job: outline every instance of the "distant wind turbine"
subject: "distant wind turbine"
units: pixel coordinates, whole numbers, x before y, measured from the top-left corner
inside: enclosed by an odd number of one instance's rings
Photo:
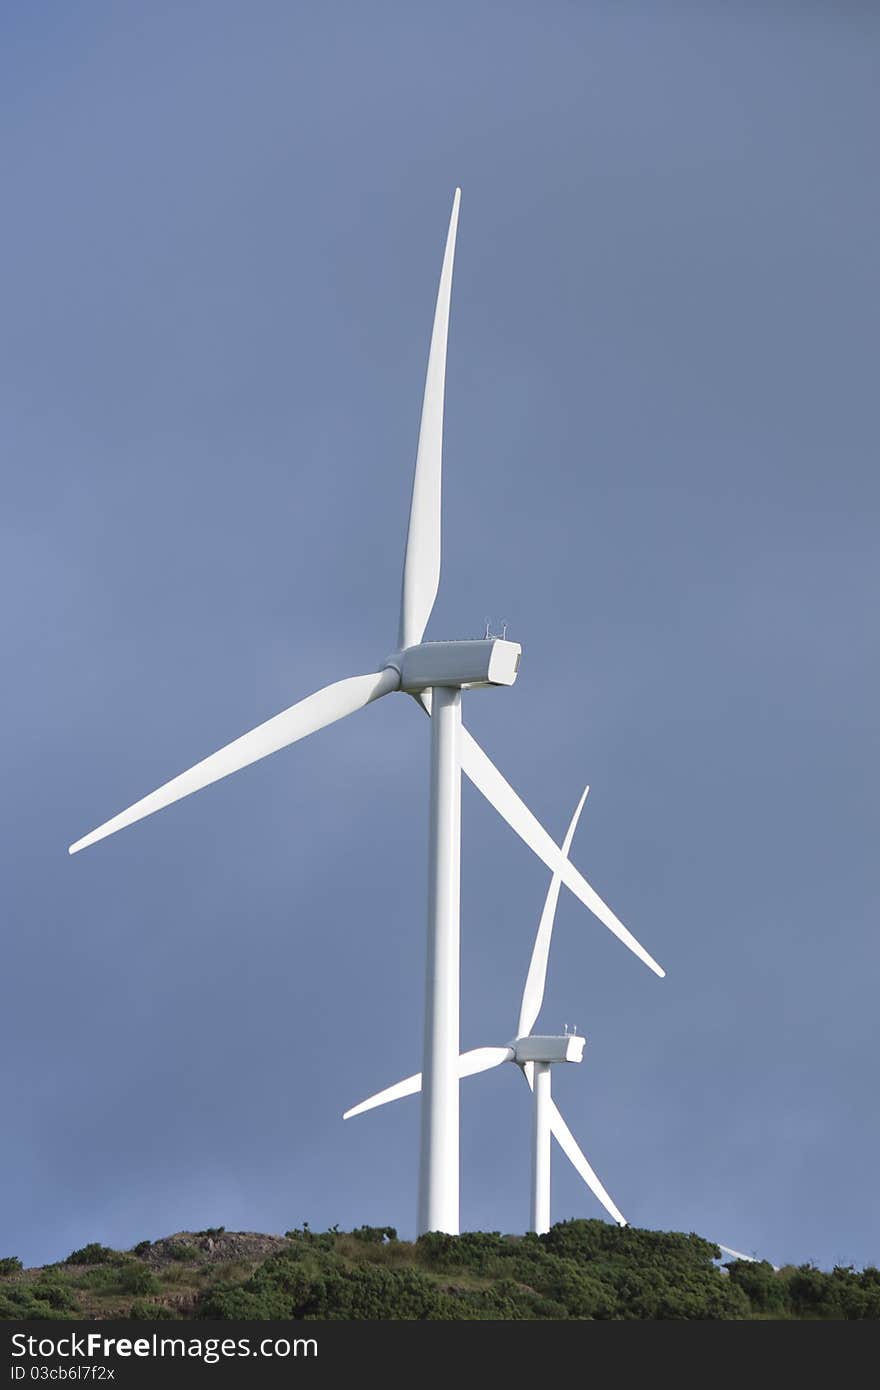
[[[461,769],[520,837],[599,920],[660,978],[665,973],[594,891],[461,724],[461,690],[514,684],[522,651],[519,644],[502,639],[422,641],[435,600],[440,578],[442,437],[448,320],[460,194],[456,189],[442,266],[424,392],[404,565],[397,648],[372,673],[345,678],[310,695],[209,756],[69,846],[71,854],[359,710],[384,695],[399,690],[414,696],[432,716],[427,966],[418,1230],[459,1231],[459,1138],[458,1113],[460,778]]]
[[[543,1003],[551,939],[561,883],[560,869],[553,873],[538,927],[523,992],[515,1039],[504,1046],[476,1048],[459,1055],[459,1077],[471,1076],[512,1061],[518,1065],[533,1092],[532,1174],[530,1228],[540,1234],[549,1230],[551,1183],[550,1140],[552,1133],[578,1173],[615,1222],[623,1226],[627,1222],[593,1170],[552,1099],[550,1066],[562,1062],[581,1062],[586,1039],[571,1033],[560,1036],[534,1036],[531,1032]],[[345,1120],[372,1109],[421,1090],[422,1073],[417,1073],[373,1096],[344,1113]],[[590,787],[586,787],[576,807],[561,849],[567,855]]]

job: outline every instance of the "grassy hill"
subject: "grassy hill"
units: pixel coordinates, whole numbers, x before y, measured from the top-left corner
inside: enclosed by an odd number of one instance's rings
[[[828,1273],[809,1265],[775,1270],[768,1264],[737,1261],[718,1268],[719,1248],[698,1236],[617,1227],[590,1219],[557,1224],[546,1236],[510,1236],[476,1232],[453,1237],[433,1233],[413,1243],[398,1240],[393,1228],[364,1227],[352,1232],[292,1230],[281,1236],[226,1232],[222,1227],[142,1242],[124,1253],[92,1243],[55,1265],[24,1270],[16,1258],[0,1259],[0,1318],[263,1319],[768,1319],[880,1319],[880,1270],[837,1268]]]

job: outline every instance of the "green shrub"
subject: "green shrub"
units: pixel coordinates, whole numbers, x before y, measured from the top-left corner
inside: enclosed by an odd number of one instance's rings
[[[373,1266],[365,1266],[359,1269],[341,1270],[324,1279],[323,1293],[312,1316],[332,1320],[431,1320],[464,1316],[455,1300],[439,1290],[435,1283],[417,1270],[394,1270]]]
[[[159,1271],[137,1258],[152,1247],[142,1241],[127,1256],[96,1243],[73,1252],[66,1263],[86,1264],[83,1270],[49,1267],[32,1284],[9,1276],[0,1286],[0,1319],[82,1318],[77,1290],[133,1295],[130,1318],[144,1320],[188,1317],[249,1320],[532,1319],[692,1319],[799,1318],[880,1319],[880,1270],[838,1266],[829,1274],[809,1265],[776,1271],[767,1262],[735,1261],[719,1271],[717,1246],[695,1235],[614,1227],[597,1219],[562,1222],[542,1236],[502,1237],[498,1232],[430,1233],[414,1243],[398,1241],[395,1228],[364,1226],[348,1234],[335,1230],[312,1232],[306,1224],[287,1233],[288,1243],[258,1264],[254,1258],[206,1264],[204,1254],[186,1239],[162,1244],[170,1258]],[[154,1297],[179,1286],[186,1289],[185,1306],[171,1310]],[[0,1270],[15,1276],[21,1263],[8,1256]]]
[[[73,1251],[63,1263],[94,1265],[110,1263],[119,1259],[119,1252],[93,1241],[82,1248]]]
[[[307,1223],[305,1223],[301,1229],[294,1228],[285,1232],[285,1237],[310,1247],[333,1252],[336,1242],[336,1232],[312,1232]]]
[[[807,1264],[794,1269],[786,1267],[777,1277],[783,1282],[789,1307],[795,1317],[816,1319],[857,1320],[880,1318],[880,1274],[871,1266],[860,1272],[850,1267],[838,1266],[829,1274]]]
[[[352,1230],[350,1234],[355,1238],[367,1244],[379,1244],[397,1240],[397,1229],[389,1226],[383,1227],[377,1227],[365,1225]]]
[[[120,1269],[117,1279],[116,1286],[121,1293],[139,1295],[159,1292],[161,1288],[159,1281],[151,1271],[142,1265],[133,1263]]]
[[[22,1269],[22,1262],[19,1257],[14,1256],[0,1258],[0,1276],[8,1276],[18,1272]]]
[[[166,1252],[171,1259],[179,1262],[190,1261],[194,1261],[200,1259],[200,1251],[190,1243],[186,1242],[174,1242],[166,1247]]]
[[[135,1245],[132,1249],[132,1253],[136,1256],[140,1257],[147,1253],[152,1247],[152,1242],[149,1240],[142,1240]]]
[[[37,1286],[14,1286],[5,1288],[0,1293],[0,1319],[29,1320],[51,1320],[72,1318],[78,1315],[76,1311],[53,1307],[45,1297],[38,1297],[35,1291]]]
[[[419,1237],[416,1243],[416,1250],[420,1258],[433,1268],[444,1269],[464,1268],[477,1272],[484,1272],[492,1259],[508,1252],[510,1248],[503,1240],[498,1232],[489,1233],[471,1232],[456,1236],[440,1232],[430,1232]]]
[[[726,1267],[730,1281],[742,1290],[753,1310],[773,1315],[779,1315],[786,1310],[788,1301],[786,1281],[780,1278],[768,1262],[747,1261],[743,1260],[730,1262]]]
[[[53,1311],[78,1311],[79,1304],[70,1287],[66,1284],[46,1273],[30,1288],[34,1297],[48,1304]]]
[[[787,1291],[793,1309],[804,1316],[823,1319],[837,1319],[842,1317],[840,1294],[841,1290],[826,1274],[810,1265],[803,1265],[792,1272],[787,1281],[788,1286]]]
[[[615,1311],[617,1302],[613,1289],[608,1288],[600,1279],[592,1277],[579,1264],[572,1260],[559,1259],[548,1263],[547,1267],[541,1270],[535,1281],[542,1293],[565,1308],[569,1316],[582,1319],[610,1318]]]

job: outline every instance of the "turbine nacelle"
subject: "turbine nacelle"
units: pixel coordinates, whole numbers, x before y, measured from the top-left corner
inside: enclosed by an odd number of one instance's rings
[[[504,639],[492,637],[481,639],[424,642],[407,647],[388,657],[384,666],[399,672],[401,690],[414,695],[434,687],[449,687],[463,689],[497,686],[512,686],[516,680],[521,654],[521,644]]]
[[[517,1038],[511,1045],[516,1063],[522,1065],[528,1062],[550,1064],[562,1062],[578,1063],[582,1061],[586,1039],[575,1034],[568,1034],[563,1036],[528,1036]]]

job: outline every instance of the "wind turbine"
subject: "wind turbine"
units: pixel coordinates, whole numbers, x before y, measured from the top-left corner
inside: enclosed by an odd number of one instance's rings
[[[522,651],[519,644],[502,639],[422,641],[439,586],[441,545],[441,468],[446,356],[452,273],[461,191],[456,189],[440,278],[423,400],[404,565],[397,646],[375,672],[346,678],[311,694],[191,767],[71,845],[71,854],[359,710],[380,697],[399,690],[414,696],[431,716],[431,763],[428,930],[419,1202],[418,1229],[458,1232],[459,865],[460,857],[460,774],[462,769],[517,834],[601,922],[659,977],[665,973],[574,867],[461,723],[461,690],[514,684]]]
[[[523,992],[515,1038],[506,1045],[475,1048],[459,1055],[459,1077],[471,1076],[512,1061],[519,1067],[533,1092],[531,1230],[541,1234],[549,1230],[551,1177],[550,1142],[551,1133],[588,1187],[619,1226],[627,1225],[626,1220],[601,1183],[552,1099],[550,1067],[557,1062],[581,1063],[586,1039],[567,1032],[562,1036],[535,1036],[531,1032],[543,1002],[551,938],[561,883],[561,871],[557,868],[553,873],[537,931]],[[345,1120],[382,1105],[420,1091],[423,1077],[419,1072],[378,1093],[344,1113]],[[576,807],[561,849],[567,855],[590,787],[586,787]]]

